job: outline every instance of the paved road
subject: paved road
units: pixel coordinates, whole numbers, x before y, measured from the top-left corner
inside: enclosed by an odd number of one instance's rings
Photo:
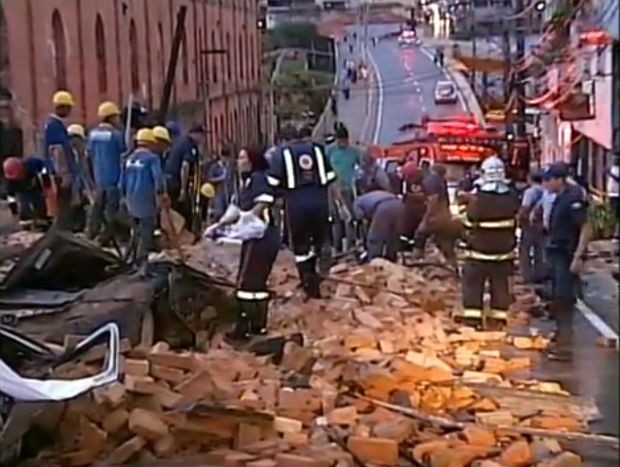
[[[618,436],[618,424],[620,375],[618,353],[615,349],[604,349],[596,346],[596,340],[602,333],[592,323],[599,317],[606,318],[613,332],[618,333],[618,285],[614,282],[597,280],[593,277],[588,277],[584,297],[585,305],[575,317],[574,363],[560,363],[550,362],[541,356],[534,376],[540,379],[559,381],[571,393],[596,399],[603,418],[591,427],[596,431]],[[371,93],[375,93],[377,113],[375,128],[369,128],[370,139],[379,144],[389,144],[399,137],[398,126],[410,121],[418,121],[423,114],[427,113],[432,116],[450,116],[465,113],[464,106],[436,106],[433,101],[433,90],[437,81],[445,78],[424,50],[418,48],[400,49],[395,40],[384,40],[375,47],[370,47],[371,63],[377,67],[377,85],[371,88]],[[363,107],[359,104],[341,102],[342,110],[355,123],[355,115],[363,115]],[[592,459],[588,466],[605,467],[617,464],[617,452],[615,462],[610,462],[615,453],[596,453],[589,454],[601,454],[604,459]],[[390,26],[371,26],[371,35],[389,32]],[[542,321],[533,325],[550,332],[553,324]]]

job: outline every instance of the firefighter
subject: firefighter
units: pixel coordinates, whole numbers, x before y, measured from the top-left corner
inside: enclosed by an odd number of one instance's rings
[[[46,192],[55,199],[48,201],[54,212],[48,213],[54,216],[54,227],[63,230],[71,230],[74,223],[74,208],[81,203],[77,161],[72,148],[65,120],[70,115],[75,103],[73,96],[68,91],[57,91],[51,99],[54,109],[52,114],[46,120],[44,131],[44,157],[52,177],[53,187]]]
[[[119,182],[121,174],[122,159],[127,150],[123,133],[120,127],[120,110],[114,102],[104,102],[98,106],[98,116],[100,123],[90,131],[88,138],[88,151],[93,169],[94,187],[94,198],[89,219],[87,231],[88,236],[93,239],[100,235],[103,243],[107,242],[113,234],[113,225],[119,210],[120,203]],[[102,233],[102,223],[106,224]]]
[[[399,249],[399,235],[401,231],[401,223],[404,213],[404,206],[402,200],[395,194],[386,190],[375,190],[358,197],[355,201],[353,207],[354,216],[357,220],[369,223],[366,245],[367,259],[371,260],[378,257],[382,257],[392,262],[396,262]]]
[[[320,298],[320,278],[317,268],[317,256],[321,251],[328,233],[329,201],[328,190],[344,205],[340,199],[338,190],[333,190],[333,183],[336,177],[323,147],[315,143],[302,143],[297,140],[297,136],[291,127],[290,142],[282,144],[272,159],[268,173],[268,182],[275,188],[281,190],[285,203],[285,215],[298,271],[304,290],[308,298]]]
[[[3,172],[7,185],[7,190],[10,213],[21,222],[27,222],[32,221],[34,227],[46,227],[48,223],[46,206],[44,194],[44,183],[49,184],[49,178],[45,173],[45,162],[41,159],[32,157],[24,160],[16,157],[8,157],[3,163]]]
[[[136,133],[136,147],[125,161],[119,185],[121,194],[126,202],[128,215],[132,218],[134,243],[137,247],[136,256],[136,265],[142,268],[146,266],[149,251],[152,250],[157,222],[157,217],[159,206],[169,206],[169,200],[164,191],[164,181],[159,160],[152,150],[156,142],[151,129],[143,128]]]
[[[516,245],[516,218],[520,205],[517,193],[512,190],[506,177],[504,164],[499,157],[493,156],[486,159],[481,166],[482,174],[481,181],[475,194],[471,195],[463,222],[469,231],[462,281],[463,297],[463,310],[458,311],[456,319],[479,326],[495,328],[506,322],[510,305],[512,300],[510,286],[511,277],[513,273],[514,250]],[[484,298],[485,286],[488,281],[490,292],[490,310],[484,310]]]
[[[275,200],[275,190],[267,181],[267,172],[268,164],[264,156],[265,152],[264,148],[251,148],[240,151],[237,161],[237,170],[241,177],[241,188],[238,195],[238,207],[243,212],[250,212],[267,222],[267,229],[261,238],[242,241],[236,295],[238,306],[238,312],[235,327],[228,336],[233,340],[242,340],[251,335],[263,335],[267,333],[268,313],[270,298],[267,282],[280,247],[280,234],[271,211]],[[222,222],[208,227],[206,234],[208,235],[226,224]],[[231,218],[228,224],[235,219]]]

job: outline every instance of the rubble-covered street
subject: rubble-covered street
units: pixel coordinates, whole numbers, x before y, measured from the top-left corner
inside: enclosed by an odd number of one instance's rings
[[[480,460],[479,466],[580,466],[579,454],[617,458],[618,438],[589,434],[589,425],[602,417],[593,401],[573,396],[556,382],[533,378],[540,368],[539,350],[545,349],[548,339],[529,324],[529,311],[536,308],[539,301],[532,291],[517,285],[513,322],[508,333],[457,328],[448,316],[460,299],[457,284],[449,271],[433,265],[410,269],[377,259],[367,266],[335,265],[322,285],[331,299],[302,301],[290,253],[281,252],[270,285],[277,298],[269,336],[252,341],[245,348],[233,349],[223,341],[220,327],[213,325],[217,312],[226,308],[225,287],[208,285],[210,280],[224,284],[236,272],[227,268],[236,247],[211,244],[193,246],[187,266],[168,259],[154,262],[148,282],[124,271],[111,272],[108,254],[81,241],[47,234],[7,272],[5,258],[2,308],[19,316],[17,331],[50,343],[60,354],[102,323],[113,319],[121,326],[122,380],[70,402],[51,404],[35,421],[22,443],[23,453],[35,454],[23,465],[114,465],[161,460],[209,465],[260,467],[386,465],[466,466]],[[46,270],[40,263],[41,251],[53,251],[60,259],[62,251],[82,254],[80,262],[90,261],[89,273],[110,274],[100,286],[72,284],[71,292],[48,292],[44,300],[27,279]],[[103,353],[97,348],[51,372],[57,378],[75,378],[99,372]],[[52,268],[50,260],[48,272],[58,278],[65,267]],[[170,274],[185,277],[170,288]],[[3,243],[3,253],[20,248]],[[48,431],[52,412],[56,430]],[[63,405],[59,415],[49,407]]]

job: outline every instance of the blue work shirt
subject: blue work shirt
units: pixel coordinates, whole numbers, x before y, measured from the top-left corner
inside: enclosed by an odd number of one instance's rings
[[[355,181],[356,170],[356,166],[360,164],[360,160],[361,156],[360,152],[357,148],[350,146],[340,146],[339,144],[329,145],[326,151],[329,160],[337,178],[337,182],[340,186],[352,188]]]
[[[163,176],[159,159],[153,152],[143,148],[138,148],[128,156],[124,164],[119,186],[121,193],[126,199],[128,211],[131,216],[139,219],[153,217],[157,215],[157,195],[163,192]]]
[[[543,197],[545,191],[541,185],[537,184],[534,184],[525,189],[523,194],[521,206],[524,208],[528,209],[530,213],[529,218],[530,222],[534,222],[535,218],[534,212],[533,212]]]
[[[91,130],[89,134],[87,147],[91,158],[95,184],[99,188],[107,188],[117,186],[120,178],[121,170],[122,156],[127,150],[125,143],[124,136],[121,131],[116,129],[112,126],[104,123]]]
[[[173,191],[181,190],[181,172],[184,161],[192,165],[197,165],[199,161],[199,151],[197,146],[189,136],[185,136],[180,138],[176,141],[167,157],[166,156],[164,171],[169,188]]]
[[[396,195],[388,191],[376,190],[377,191],[372,191],[361,196],[356,199],[353,206],[354,216],[358,219],[372,219],[377,208],[382,203],[389,200],[398,199]]]
[[[550,213],[549,226],[548,232],[549,236],[548,248],[555,251],[570,255],[573,255],[577,247],[582,227],[587,222],[588,212],[588,203],[582,191],[581,187],[569,184],[562,192],[557,194]]]
[[[44,149],[45,153],[44,158],[50,171],[54,174],[59,174],[61,168],[58,161],[53,158],[52,153],[52,149],[59,146],[63,149],[66,159],[66,167],[70,174],[75,175],[79,174],[78,166],[75,155],[72,148],[66,126],[63,120],[56,115],[50,115],[46,121],[44,129]]]

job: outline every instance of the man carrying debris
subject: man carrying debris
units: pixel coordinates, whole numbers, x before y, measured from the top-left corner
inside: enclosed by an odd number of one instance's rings
[[[399,238],[404,210],[403,201],[395,194],[385,190],[375,190],[358,197],[355,201],[353,207],[354,216],[357,220],[369,223],[367,238],[367,259],[371,260],[378,257],[382,257],[391,261],[396,262],[399,249]]]
[[[481,166],[482,178],[476,193],[471,196],[463,222],[469,230],[462,282],[463,308],[455,317],[459,321],[483,327],[497,327],[506,322],[511,301],[510,279],[513,273],[514,249],[516,245],[516,217],[520,205],[517,193],[511,188],[505,174],[505,165],[499,157],[493,156],[486,159]],[[490,310],[484,310],[484,291],[488,281],[490,292]]]
[[[10,213],[21,222],[32,222],[34,227],[47,227],[47,213],[44,195],[44,183],[49,184],[49,177],[45,177],[45,163],[42,159],[33,157],[25,159],[14,157],[9,157],[3,161],[3,172],[7,190]]]
[[[156,142],[151,129],[143,128],[136,133],[136,148],[127,158],[124,165],[119,185],[121,194],[125,199],[127,206],[127,210],[133,221],[133,239],[137,248],[136,255],[136,264],[140,267],[145,267],[149,251],[153,248],[154,235],[157,224],[157,214],[160,206],[168,204],[169,200],[164,191],[164,181],[159,160],[151,149]]]
[[[578,275],[582,269],[591,230],[587,221],[588,211],[588,201],[581,188],[568,182],[568,167],[562,163],[554,163],[543,172],[546,188],[556,196],[549,214],[548,231],[547,259],[550,265],[552,280],[552,288],[550,310],[557,326],[554,346],[549,353],[549,359],[568,360],[572,355],[571,349],[573,329],[572,325],[578,280]]]
[[[62,230],[69,230],[73,227],[75,207],[81,203],[78,175],[78,165],[70,143],[70,139],[65,121],[75,105],[75,100],[69,92],[63,91],[57,91],[51,100],[55,110],[46,120],[44,132],[44,156],[47,162],[48,168],[52,176],[53,189],[49,190],[50,196],[54,196],[55,200],[49,205],[54,205],[56,212],[48,212],[55,217],[54,226]]]
[[[282,191],[285,203],[285,215],[288,223],[290,237],[299,275],[305,292],[308,298],[320,298],[320,278],[317,267],[317,256],[321,251],[328,233],[329,201],[328,188],[337,178],[323,147],[315,143],[300,142],[296,134],[290,134],[292,141],[283,144],[272,158],[267,179],[271,186]],[[338,199],[340,194],[334,191],[334,196]]]
[[[120,205],[120,195],[118,187],[121,173],[122,157],[127,150],[123,133],[120,127],[120,110],[114,102],[103,102],[98,109],[99,124],[90,131],[88,139],[88,150],[92,163],[95,187],[93,204],[91,209],[87,231],[89,237],[93,239],[101,234],[101,239],[104,243],[110,240],[113,234],[113,227]],[[105,225],[104,232],[100,231],[103,223]]]
[[[264,148],[241,149],[237,160],[238,172],[241,177],[241,187],[238,197],[238,207],[244,215],[256,216],[267,224],[267,229],[262,237],[243,241],[241,252],[236,295],[238,306],[238,314],[234,329],[228,336],[231,340],[243,340],[252,335],[263,335],[267,333],[268,310],[270,298],[267,281],[277,256],[280,244],[280,234],[270,210],[275,201],[275,190],[267,181],[267,164]],[[237,221],[239,216],[231,217],[226,221],[222,221],[209,227],[205,233],[207,235],[226,225]]]

